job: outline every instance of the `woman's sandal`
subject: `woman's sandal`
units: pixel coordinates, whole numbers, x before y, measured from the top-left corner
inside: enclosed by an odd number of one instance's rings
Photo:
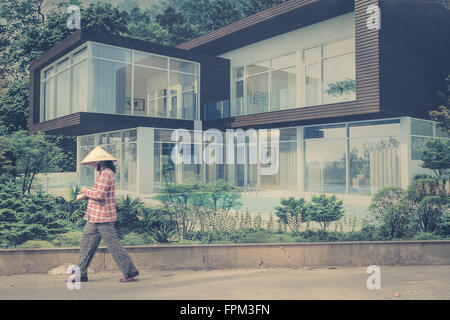
[[[123,282],[134,282],[139,280],[135,278],[138,274],[139,276],[139,272],[136,272],[136,273],[132,275],[127,278],[123,278],[118,281]]]

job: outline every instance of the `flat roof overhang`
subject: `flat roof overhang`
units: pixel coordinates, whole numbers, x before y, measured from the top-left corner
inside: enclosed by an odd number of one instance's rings
[[[355,10],[355,5],[354,0],[291,0],[253,15],[189,41],[178,45],[177,48],[193,51],[217,55],[288,32],[314,24]]]
[[[37,123],[30,127],[30,133],[36,133],[42,130],[47,134],[75,136],[79,136],[97,133],[141,127],[165,128],[194,130],[194,121],[190,120],[185,120],[161,118],[115,114],[94,113],[84,112],[79,112],[43,122]]]

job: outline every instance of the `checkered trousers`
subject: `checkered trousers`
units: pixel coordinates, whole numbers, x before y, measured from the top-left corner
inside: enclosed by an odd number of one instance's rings
[[[102,168],[96,180],[92,189],[87,189],[85,194],[89,200],[88,201],[86,213],[84,219],[94,223],[113,222],[117,220],[115,197],[115,176],[113,171],[108,168]]]

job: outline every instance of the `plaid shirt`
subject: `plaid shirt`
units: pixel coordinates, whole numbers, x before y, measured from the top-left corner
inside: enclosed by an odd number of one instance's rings
[[[85,194],[88,199],[88,202],[86,212],[84,219],[94,223],[113,222],[117,220],[115,197],[115,176],[112,170],[108,168],[102,168],[96,180],[92,189],[86,189]]]

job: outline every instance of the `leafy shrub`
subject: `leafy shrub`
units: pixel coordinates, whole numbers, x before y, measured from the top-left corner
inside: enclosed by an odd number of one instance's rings
[[[140,223],[142,232],[148,232],[152,236],[155,241],[162,243],[168,243],[170,238],[176,233],[177,229],[177,224],[168,211],[166,207],[161,207],[157,208],[143,208],[142,213],[140,217]]]
[[[324,194],[317,196],[312,196],[311,203],[308,207],[309,216],[311,220],[319,223],[323,230],[326,230],[329,225],[332,221],[336,221],[342,218],[344,214],[344,210],[342,206],[343,202],[338,200],[334,195],[329,197]]]
[[[432,175],[424,174],[418,174],[413,177],[413,181],[421,179],[429,179],[434,177]]]
[[[289,234],[282,234],[274,233],[266,231],[258,231],[254,232],[250,232],[236,233],[232,236],[230,238],[233,242],[238,243],[280,243],[287,242],[289,243],[294,241],[293,237]]]
[[[373,196],[369,211],[380,228],[381,235],[390,238],[388,239],[396,238],[400,238],[408,236],[412,230],[411,225],[412,218],[411,214],[413,210],[413,203],[406,198],[407,194],[406,191],[399,187],[388,187],[380,190]]]
[[[47,241],[39,240],[29,240],[19,246],[17,247],[24,248],[54,248],[55,246],[51,243]]]
[[[129,246],[138,245],[143,245],[151,243],[153,243],[153,241],[146,236],[146,235],[133,232],[132,233],[126,234],[121,241],[123,245]]]
[[[129,234],[127,233],[136,232],[140,227],[140,217],[143,213],[145,206],[142,200],[138,197],[133,199],[130,195],[122,196],[117,199],[117,220],[116,224],[120,235]]]
[[[450,197],[446,189],[446,180],[428,179],[422,179],[416,180],[409,186],[407,196],[413,205],[413,213],[412,217],[414,222],[422,232],[433,232],[437,230],[441,216],[447,211],[450,201]]]
[[[412,208],[410,204],[406,202],[402,202],[399,204],[394,205],[386,209],[381,221],[382,225],[381,230],[391,238],[400,238],[407,237],[411,230],[411,214]]]
[[[394,205],[400,204],[404,199],[406,195],[406,191],[399,187],[387,187],[379,190],[373,197],[371,203],[369,207],[369,211],[374,218],[376,222],[381,223],[386,210]]]
[[[450,235],[450,211],[448,210],[440,217],[438,225],[438,230],[439,234],[444,235]]]
[[[81,239],[82,235],[82,231],[73,231],[71,232],[70,232],[58,235],[53,241],[53,244],[60,247],[68,247],[79,246]]]
[[[53,196],[46,194],[41,191],[29,194],[23,194],[21,185],[17,184],[14,178],[10,177],[5,179],[3,184],[0,185],[0,245],[3,247],[16,246],[29,240],[52,240],[59,234],[64,233],[70,230],[70,224],[61,218],[64,214],[61,207]]]
[[[309,221],[308,208],[306,201],[302,198],[296,199],[293,197],[287,198],[289,199],[282,198],[280,202],[282,206],[278,206],[275,208],[277,217],[285,224],[287,225],[291,232],[298,232],[302,223]]]
[[[425,232],[420,232],[414,236],[414,240],[438,240],[442,238],[440,236],[433,233]]]
[[[387,238],[382,235],[382,232],[380,228],[372,224],[369,224],[365,226],[358,232],[362,235],[362,239],[365,241],[379,241],[384,240]]]

